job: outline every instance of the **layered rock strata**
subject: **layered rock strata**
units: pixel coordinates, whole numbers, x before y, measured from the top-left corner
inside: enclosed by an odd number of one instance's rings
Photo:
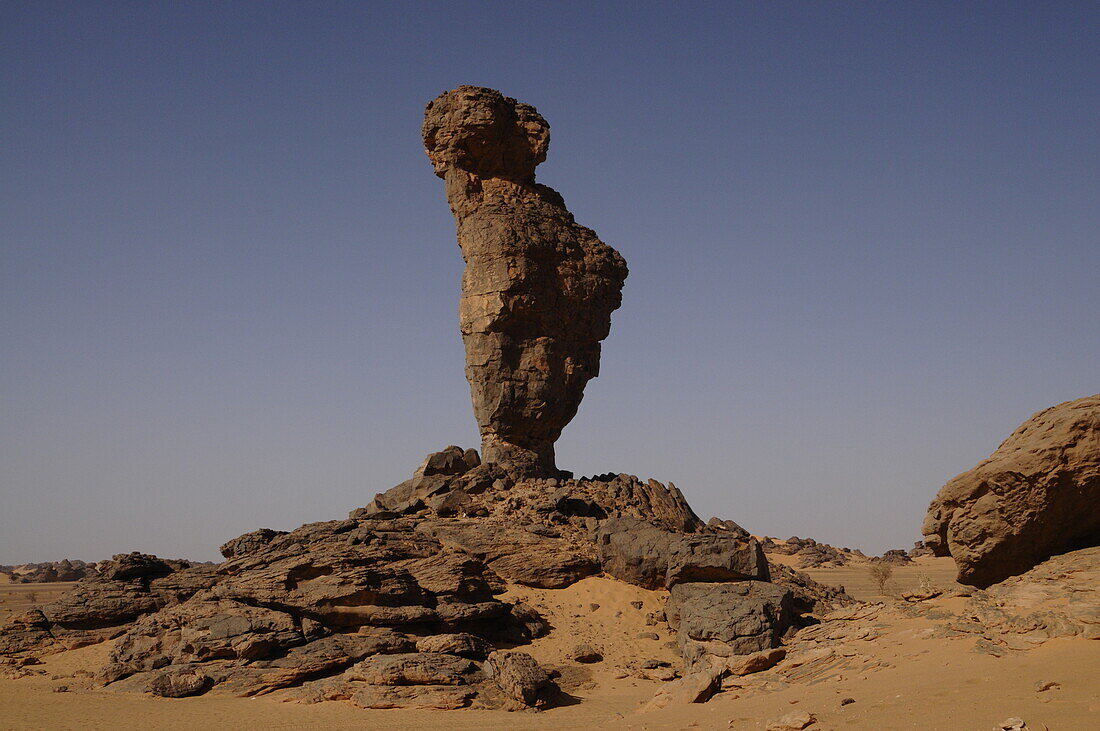
[[[427,105],[422,133],[425,147],[437,175],[445,180],[447,198],[457,223],[458,239],[466,266],[462,280],[460,327],[466,354],[466,373],[480,430],[484,461],[506,465],[516,474],[554,475],[554,443],[578,409],[587,381],[599,375],[600,343],[609,333],[611,313],[619,307],[627,268],[624,259],[591,230],[577,224],[557,191],[535,182],[535,167],[545,160],[549,144],[549,125],[534,108],[486,88],[462,86],[441,95]]]
[[[1100,406],[1100,394],[1056,405],[1037,413],[1021,425],[989,458],[947,483],[931,504],[923,524],[924,544],[940,556],[952,555],[958,568],[958,581],[982,588],[1024,572],[1051,556],[1100,544]]]

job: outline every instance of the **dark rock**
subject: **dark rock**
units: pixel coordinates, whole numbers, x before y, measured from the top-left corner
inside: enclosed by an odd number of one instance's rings
[[[759,544],[753,539],[746,540],[726,532],[682,535],[663,530],[645,522],[630,518],[617,518],[604,521],[598,529],[596,540],[603,570],[621,580],[652,589],[674,586],[678,583],[697,581],[727,581],[745,579],[768,580],[768,565]]]
[[[670,587],[680,583],[697,582],[715,582],[754,579],[765,581],[769,579],[768,565],[765,556],[758,543],[752,538],[744,539],[735,535],[720,534],[707,534],[685,535],[671,542],[665,586]]]
[[[707,523],[707,527],[713,530],[720,531],[727,531],[744,540],[748,540],[752,537],[750,533],[732,520],[723,520],[713,516]]]
[[[442,451],[430,454],[419,469],[417,473],[424,476],[443,475],[460,475],[481,463],[475,450],[471,458],[467,458],[467,453],[459,447],[453,445],[447,447]],[[476,460],[477,464],[470,464]]]
[[[847,594],[843,587],[837,587],[816,582],[807,575],[780,563],[769,563],[770,581],[789,590],[792,594],[792,606],[797,615],[828,611],[857,601]]]
[[[120,554],[113,556],[111,560],[102,562],[98,566],[99,574],[105,579],[120,581],[127,581],[137,579],[150,579],[165,576],[173,572],[174,568],[166,561],[155,556],[134,552],[129,554]]]
[[[791,592],[777,585],[758,581],[744,581],[735,583],[701,583],[679,584],[672,588],[666,609],[669,625],[677,631],[682,654],[687,658],[696,654],[688,642],[719,643],[729,650],[724,652],[703,646],[703,650],[710,654],[722,655],[755,653],[779,646],[783,634],[792,627],[794,619]]]
[[[907,552],[901,549],[892,549],[886,551],[879,557],[873,557],[871,561],[878,563],[893,565],[904,565],[914,563]]]
[[[219,550],[224,558],[229,559],[262,549],[275,538],[286,534],[286,531],[278,531],[266,528],[262,528],[242,535],[223,544]]]
[[[442,653],[451,654],[474,660],[484,660],[493,649],[491,644],[480,637],[467,633],[453,633],[426,637],[417,641],[416,648],[418,652],[427,653]]]

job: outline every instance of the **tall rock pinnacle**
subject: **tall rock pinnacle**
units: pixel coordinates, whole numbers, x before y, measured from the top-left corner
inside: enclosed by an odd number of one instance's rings
[[[619,253],[599,240],[594,231],[576,224],[557,191],[535,182],[535,167],[545,160],[549,143],[549,125],[535,109],[491,89],[464,85],[443,94],[427,105],[422,133],[426,149],[437,175],[445,180],[447,197],[457,223],[458,241],[465,261],[460,308],[460,327],[466,353],[466,373],[482,438],[483,458],[527,474],[555,473],[554,443],[578,409],[586,382],[599,374],[600,342],[609,334],[611,313],[620,306],[627,265]]]

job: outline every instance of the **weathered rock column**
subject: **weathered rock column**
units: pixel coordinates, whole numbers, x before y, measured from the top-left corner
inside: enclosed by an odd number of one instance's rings
[[[465,261],[459,322],[466,353],[466,373],[481,434],[483,458],[524,474],[554,474],[554,443],[578,409],[586,382],[599,374],[600,343],[609,333],[611,313],[621,305],[621,290],[628,271],[624,259],[591,230],[576,224],[557,191],[535,182],[535,167],[545,159],[549,143],[549,126],[534,108],[485,87],[461,86],[428,103],[423,130],[424,145],[437,175],[445,180],[448,200],[457,223],[458,240]]]

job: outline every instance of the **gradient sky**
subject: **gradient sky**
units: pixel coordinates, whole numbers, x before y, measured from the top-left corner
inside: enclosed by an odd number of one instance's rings
[[[982,460],[1022,421],[1040,408],[1100,391],[1100,9],[1096,2],[702,3],[5,2],[0,16],[0,564],[76,557],[94,561],[125,550],[214,560],[218,544],[247,530],[338,518],[409,475],[429,450],[477,443],[456,320],[462,261],[442,188],[423,152],[418,133],[426,101],[461,82],[489,86],[536,106],[552,125],[552,146],[538,177],[562,193],[577,218],[626,256],[631,272],[596,379],[558,445],[559,465],[582,475],[615,470],[677,483],[702,517],[728,516],[758,534],[807,536],[872,552],[913,544],[927,503],[946,480]]]

